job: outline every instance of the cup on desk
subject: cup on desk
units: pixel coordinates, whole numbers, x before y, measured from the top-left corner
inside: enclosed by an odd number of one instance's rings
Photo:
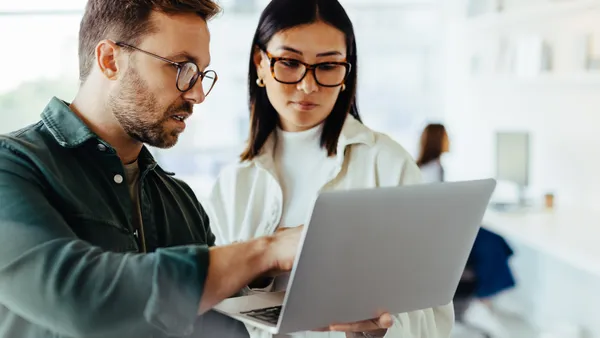
[[[555,204],[554,201],[554,194],[552,193],[546,193],[544,196],[544,204],[547,209],[553,209]]]

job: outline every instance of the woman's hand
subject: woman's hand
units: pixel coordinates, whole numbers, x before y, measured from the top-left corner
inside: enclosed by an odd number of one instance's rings
[[[388,330],[393,324],[393,317],[388,313],[386,313],[377,318],[363,321],[351,323],[343,324],[333,324],[328,327],[323,329],[315,330],[313,331],[327,332],[325,331],[346,332],[348,337],[355,337],[354,333],[361,333],[365,332],[375,337],[384,337]]]

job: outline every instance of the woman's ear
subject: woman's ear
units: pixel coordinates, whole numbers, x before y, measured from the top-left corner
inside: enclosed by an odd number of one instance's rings
[[[261,78],[264,76],[264,70],[263,61],[264,53],[262,53],[261,49],[257,47],[254,48],[253,61],[254,63],[256,68],[258,77]]]

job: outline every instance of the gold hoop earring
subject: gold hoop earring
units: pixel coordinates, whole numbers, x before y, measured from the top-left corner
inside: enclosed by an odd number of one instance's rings
[[[346,85],[344,84],[342,84],[341,89],[341,91],[345,91],[346,89]]]
[[[261,87],[265,87],[265,86],[264,82],[262,78],[257,78],[256,82],[257,86]]]

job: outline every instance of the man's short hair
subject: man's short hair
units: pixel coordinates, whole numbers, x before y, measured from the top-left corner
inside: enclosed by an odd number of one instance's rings
[[[152,12],[155,11],[167,14],[173,14],[194,13],[207,21],[220,12],[220,7],[212,0],[88,0],[80,26],[79,39],[79,59],[80,81],[84,82],[90,74],[95,57],[95,48],[99,41],[109,38],[118,41],[122,41],[132,44],[138,44],[144,36],[150,33],[155,29],[149,19]]]

